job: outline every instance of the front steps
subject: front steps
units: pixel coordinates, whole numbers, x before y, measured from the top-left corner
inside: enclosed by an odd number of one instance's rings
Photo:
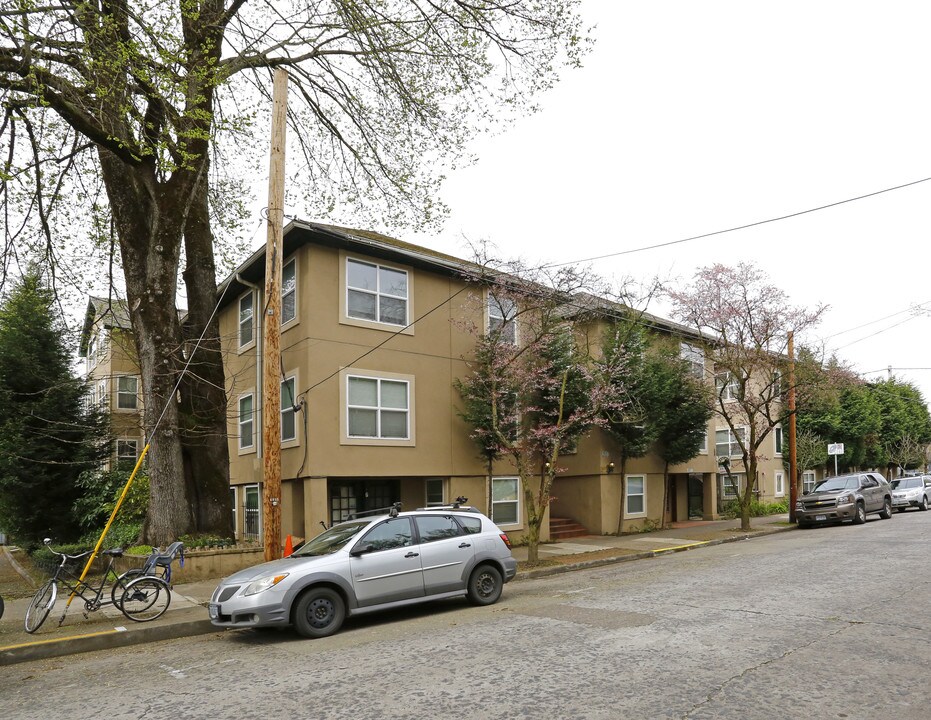
[[[550,540],[557,541],[577,537],[582,537],[590,534],[588,530],[580,524],[569,518],[550,518]]]

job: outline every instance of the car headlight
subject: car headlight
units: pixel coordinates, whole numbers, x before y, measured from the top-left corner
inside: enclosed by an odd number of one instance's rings
[[[838,497],[836,501],[838,505],[850,503],[854,502],[854,496],[851,494],[845,494]]]
[[[804,505],[802,501],[798,499],[795,506],[796,510],[800,510],[804,509]]]
[[[252,595],[266,590],[276,585],[287,577],[288,573],[287,573],[261,578],[249,584],[244,591],[242,595],[246,596]]]

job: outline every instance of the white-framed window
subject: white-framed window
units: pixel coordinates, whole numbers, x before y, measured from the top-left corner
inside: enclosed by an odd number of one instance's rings
[[[785,494],[785,488],[784,473],[779,471],[774,473],[774,493],[776,497],[783,497]]]
[[[108,409],[110,404],[109,401],[108,382],[105,378],[97,382],[96,387],[96,396],[95,400],[98,407]]]
[[[254,300],[254,294],[251,290],[239,298],[239,319],[238,323],[239,333],[239,347],[243,348],[251,344],[254,340],[254,319],[255,315]]]
[[[117,376],[117,408],[123,410],[135,410],[138,406],[138,378],[134,376]]]
[[[434,506],[440,506],[445,504],[445,482],[443,478],[429,478],[425,480],[425,506],[429,507]]]
[[[138,439],[117,439],[116,446],[116,454],[118,467],[134,467],[138,459]]]
[[[295,377],[291,376],[281,383],[280,397],[281,413],[280,421],[281,439],[282,442],[294,441],[297,437],[296,428],[296,416],[295,407],[297,403],[296,394]]]
[[[629,475],[626,477],[625,498],[625,515],[629,517],[646,515],[646,475]]]
[[[716,389],[719,397],[724,400],[731,400],[739,398],[740,387],[738,378],[729,372],[719,372],[715,376]]]
[[[231,511],[231,525],[234,537],[237,538],[240,536],[240,531],[238,525],[237,486],[231,486],[230,489]]]
[[[87,361],[87,369],[90,370],[97,366],[98,356],[99,345],[98,347],[99,338],[97,332],[91,336],[88,344]]]
[[[244,486],[243,519],[244,523],[243,536],[252,539],[257,539],[261,537],[262,533],[262,519],[261,496],[260,489],[258,484],[254,484]]]
[[[519,490],[520,482],[518,477],[493,477],[492,482],[492,520],[499,526],[520,524],[520,494]]]
[[[729,499],[737,497],[746,480],[746,473],[721,473],[720,475],[722,482],[722,494],[724,498]]]
[[[776,456],[781,456],[783,453],[783,428],[780,426],[776,426],[774,429],[774,450]]]
[[[806,494],[812,491],[816,482],[816,472],[812,470],[802,471],[802,493]]]
[[[254,421],[255,417],[254,398],[254,394],[247,394],[239,397],[239,412],[238,416],[239,436],[239,450],[245,450],[250,449],[254,447]]]
[[[742,451],[738,442],[738,436],[745,444],[747,435],[747,427],[737,427],[733,433],[729,428],[720,429],[716,430],[716,443],[715,454],[719,457],[738,457],[742,455]]]
[[[708,432],[706,427],[702,437],[701,444],[699,448],[699,454],[708,454]]]
[[[346,375],[347,415],[347,437],[352,438],[368,438],[398,440],[406,440],[410,438],[409,411],[410,403],[409,391],[411,387],[407,381],[377,377]]]
[[[282,272],[281,299],[281,326],[296,318],[297,300],[296,271],[296,260],[293,259],[283,265]]]
[[[680,342],[680,357],[688,363],[690,374],[699,379],[704,379],[704,353],[702,348],[685,342]]]
[[[404,327],[408,324],[408,302],[409,292],[407,271],[398,268],[346,258],[346,314],[350,318]]]
[[[487,304],[488,318],[488,328],[489,334],[495,334],[501,341],[512,345],[517,344],[516,305],[513,300],[504,296],[498,296],[489,291]]]

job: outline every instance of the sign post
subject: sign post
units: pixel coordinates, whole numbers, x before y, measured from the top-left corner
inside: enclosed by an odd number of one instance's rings
[[[827,446],[828,450],[828,454],[834,456],[835,468],[835,476],[838,476],[838,471],[837,456],[844,454],[844,443],[832,443]]]

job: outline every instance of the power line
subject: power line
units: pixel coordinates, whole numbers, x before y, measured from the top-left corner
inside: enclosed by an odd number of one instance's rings
[[[615,257],[684,243],[746,229],[797,217],[861,200],[926,182],[931,181],[931,176],[914,181],[812,208],[784,215],[712,232],[657,244],[560,263],[554,263],[541,266],[541,269],[570,265]]]

